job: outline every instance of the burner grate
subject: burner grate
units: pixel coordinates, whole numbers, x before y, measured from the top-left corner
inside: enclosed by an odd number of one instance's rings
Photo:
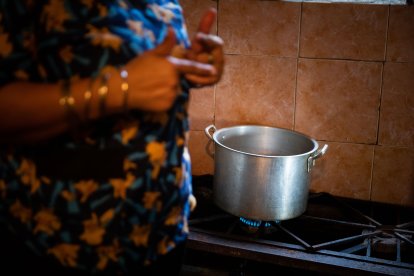
[[[392,212],[390,207],[385,205],[334,197],[330,193],[310,194],[307,212],[300,217],[284,221],[252,221],[230,215],[211,205],[204,205],[209,211],[200,216],[195,212],[190,220],[190,228],[189,247],[193,249],[211,252],[217,254],[240,257],[253,260],[270,262],[281,265],[286,264],[300,268],[338,273],[337,268],[341,266],[343,273],[356,272],[375,272],[393,275],[414,275],[414,212],[401,208],[396,208]],[[258,231],[243,231],[243,225]],[[271,232],[265,229],[273,229]]]

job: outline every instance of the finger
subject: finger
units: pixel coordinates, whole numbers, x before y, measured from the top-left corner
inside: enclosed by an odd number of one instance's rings
[[[217,73],[215,67],[209,64],[206,64],[186,59],[180,59],[173,57],[168,57],[168,59],[174,66],[179,73],[186,74],[194,74],[204,76],[215,76]]]
[[[211,29],[214,24],[217,12],[214,8],[210,8],[205,12],[200,21],[198,27],[197,32],[200,33],[209,34]],[[194,54],[198,53],[202,51],[202,47],[198,42],[196,37],[195,36],[192,40],[192,50]]]
[[[210,35],[202,33],[197,33],[196,35],[196,39],[207,49],[213,49],[218,47],[222,47],[224,43],[222,39],[218,36],[214,35]]]
[[[197,31],[203,33],[207,34],[211,32],[210,31],[215,21],[215,20],[217,13],[216,9],[212,8],[210,8],[205,12],[200,21],[199,24]]]
[[[176,40],[175,33],[174,29],[172,27],[168,27],[166,35],[163,40],[162,43],[155,47],[151,52],[157,55],[164,56],[169,56],[172,52],[176,44]]]
[[[196,85],[199,85],[204,86],[216,84],[219,80],[219,76],[202,76],[194,74],[185,74],[184,76],[187,80]]]

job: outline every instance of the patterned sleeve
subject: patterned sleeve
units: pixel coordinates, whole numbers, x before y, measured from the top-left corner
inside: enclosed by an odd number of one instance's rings
[[[0,0],[0,86],[5,84],[10,81],[17,79],[25,80],[29,79],[29,71],[33,74],[37,72],[35,63],[34,61],[35,53],[33,37],[33,14],[27,7],[25,1],[14,1]]]
[[[137,0],[133,1],[119,0],[67,0],[63,1],[51,0],[38,1],[20,0],[9,1],[5,0],[0,0],[1,5],[0,12],[1,19],[0,32],[1,54],[0,85],[15,79],[52,82],[62,79],[95,76],[103,68],[108,65],[117,66],[152,48],[163,40],[168,26],[172,26],[175,30],[178,41],[185,47],[189,46],[187,35],[181,8],[176,0]]]

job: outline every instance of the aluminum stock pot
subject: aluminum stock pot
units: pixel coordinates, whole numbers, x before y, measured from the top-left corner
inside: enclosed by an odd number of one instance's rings
[[[217,130],[213,124],[204,129],[206,134],[214,143],[214,173],[213,196],[216,205],[231,214],[249,219],[266,221],[285,220],[299,216],[306,211],[309,191],[311,169],[315,164],[315,160],[324,155],[329,146],[325,144],[321,150],[315,140],[297,132],[285,129],[264,126],[246,125],[236,126]]]

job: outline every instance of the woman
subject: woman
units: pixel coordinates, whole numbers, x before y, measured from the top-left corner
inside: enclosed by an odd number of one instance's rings
[[[190,43],[187,37],[182,11],[177,0],[103,1],[84,0],[58,1],[2,0],[0,4],[0,169],[0,216],[3,223],[2,237],[3,249],[0,258],[3,265],[24,273],[37,271],[46,274],[66,273],[105,274],[178,274],[188,229],[187,220],[190,211],[191,171],[186,145],[188,92],[190,88],[214,84],[220,80],[224,65],[222,43],[219,38],[208,34],[215,17],[215,10],[209,10],[200,21],[199,31]]]

